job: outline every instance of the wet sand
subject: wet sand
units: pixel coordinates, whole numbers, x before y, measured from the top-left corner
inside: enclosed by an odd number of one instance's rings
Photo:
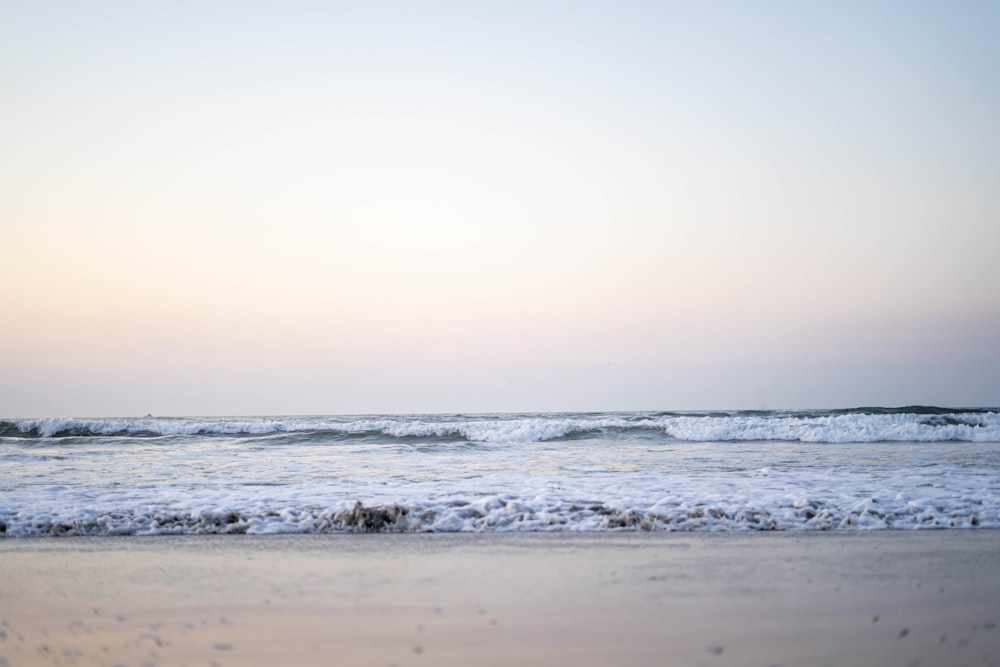
[[[399,665],[758,665],[763,666],[1000,665],[1000,530],[951,530],[947,531],[832,534],[460,534],[245,536],[0,539],[0,667],[35,665]]]

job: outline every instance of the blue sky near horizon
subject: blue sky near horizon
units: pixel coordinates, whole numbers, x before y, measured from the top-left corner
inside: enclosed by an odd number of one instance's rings
[[[0,329],[0,415],[242,414],[459,411],[831,407],[882,404],[1000,405],[1000,7],[994,3],[856,2],[825,6],[796,3],[382,3],[0,3],[0,247],[0,298],[7,314]]]

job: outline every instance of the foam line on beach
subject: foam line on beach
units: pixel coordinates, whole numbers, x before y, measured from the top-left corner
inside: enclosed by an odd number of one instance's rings
[[[722,503],[689,503],[666,500],[649,506],[626,507],[619,503],[569,503],[547,498],[523,499],[494,496],[471,501],[454,500],[438,504],[370,504],[344,502],[328,508],[282,508],[174,510],[167,508],[145,511],[82,512],[71,518],[25,512],[0,519],[0,535],[13,536],[212,534],[248,533],[253,534],[379,532],[609,531],[836,531],[1000,527],[1000,507],[970,503],[888,502],[870,498],[847,504],[801,499],[770,507]]]

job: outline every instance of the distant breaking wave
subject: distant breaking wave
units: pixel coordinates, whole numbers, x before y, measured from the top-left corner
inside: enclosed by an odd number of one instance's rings
[[[529,443],[600,435],[604,437],[646,435],[666,441],[710,442],[747,441],[792,441],[821,443],[966,441],[971,442],[1000,442],[1000,409],[951,409],[923,406],[896,408],[868,408],[816,411],[759,411],[670,413],[544,414],[441,416],[436,415],[341,417],[75,419],[69,418],[12,419],[0,421],[0,437],[20,438],[211,436],[251,437],[278,434],[291,434],[337,441],[368,440],[405,440],[429,438],[486,443]]]

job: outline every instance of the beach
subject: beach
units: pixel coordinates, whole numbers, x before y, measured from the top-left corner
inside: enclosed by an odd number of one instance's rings
[[[0,547],[0,667],[1000,667],[1000,150],[1000,1],[967,3],[559,2],[429,3],[57,2],[6,2],[0,23],[0,248]]]
[[[659,532],[435,534],[247,535],[140,537],[0,539],[0,666],[32,665],[613,665],[996,665],[1000,657],[1000,530],[965,530],[811,533],[671,533]]]

